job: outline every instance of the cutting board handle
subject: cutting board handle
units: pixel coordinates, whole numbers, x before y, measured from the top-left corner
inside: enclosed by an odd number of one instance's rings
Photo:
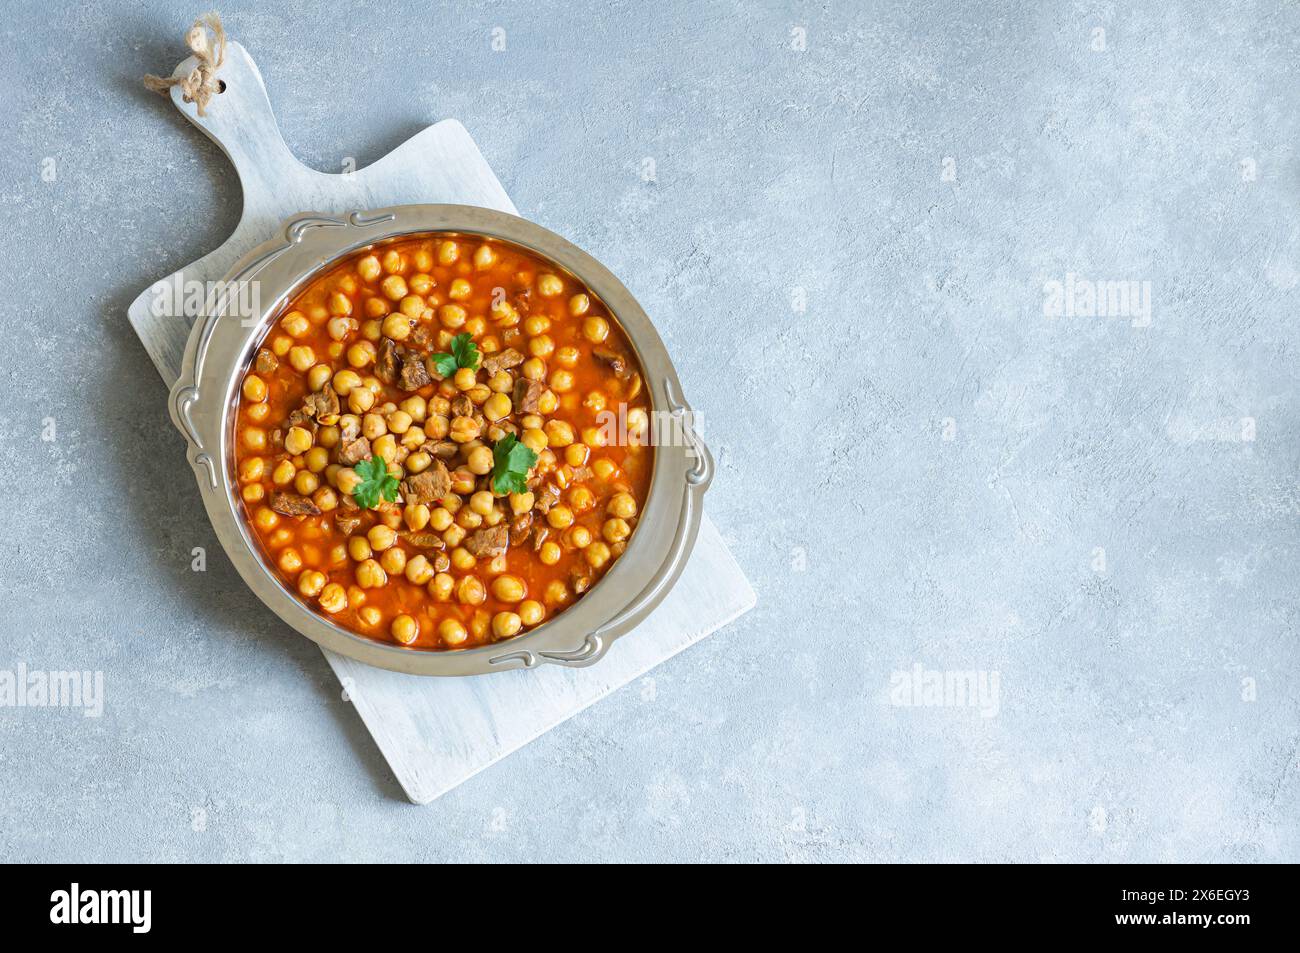
[[[260,72],[246,50],[238,42],[228,41],[224,61],[216,76],[224,85],[224,90],[210,100],[203,116],[199,116],[196,105],[184,102],[179,86],[170,90],[171,101],[184,116],[217,144],[229,158],[237,171],[244,191],[245,209],[286,186],[286,177],[321,175],[298,162],[282,138]],[[187,75],[198,63],[194,56],[176,66],[173,76]]]

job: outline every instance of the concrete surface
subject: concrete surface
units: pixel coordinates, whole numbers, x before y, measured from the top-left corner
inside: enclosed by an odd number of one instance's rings
[[[439,117],[462,119],[524,213],[580,243],[622,276],[660,324],[721,464],[709,508],[760,594],[752,614],[425,809],[406,804],[318,652],[250,598],[215,544],[165,410],[163,386],[125,321],[124,306],[145,285],[218,244],[238,219],[239,186],[220,153],[137,81],[182,59],[179,37],[200,8],[184,3],[25,5],[6,14],[0,118],[3,338],[0,669],[102,671],[103,717],[67,708],[0,707],[0,859],[859,860],[1297,861],[1298,847],[1297,339],[1300,9],[1289,3],[496,3],[475,10],[419,2],[394,15],[362,3],[223,4],[227,25],[259,61],[291,148],[321,170],[369,162]],[[1138,282],[1124,316],[1045,315],[1067,280],[1083,305],[1083,282]],[[983,672],[976,697],[931,695],[931,679]],[[193,547],[207,548],[206,572],[191,571]]]

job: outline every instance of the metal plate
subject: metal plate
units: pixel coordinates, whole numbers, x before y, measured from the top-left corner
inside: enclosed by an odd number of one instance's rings
[[[695,432],[671,359],[648,317],[626,288],[596,260],[554,233],[518,217],[478,207],[451,205],[405,205],[339,215],[304,213],[285,221],[276,236],[236,262],[191,332],[180,375],[169,400],[172,419],[189,444],[188,453],[208,513],[221,544],[252,591],[287,623],[325,648],[379,667],[420,675],[469,675],[544,664],[587,665],[599,660],[613,641],[636,626],[664,597],[678,577],[694,543],[702,512],[702,498],[713,476],[713,460]],[[654,417],[675,422],[669,431],[681,438],[655,444],[655,464],[646,504],[625,553],[590,591],[551,620],[515,639],[470,649],[437,651],[405,648],[362,637],[307,608],[265,564],[241,514],[232,469],[233,420],[241,377],[255,349],[286,302],[313,277],[354,251],[431,232],[453,232],[490,237],[512,243],[550,261],[586,285],[624,329],[640,361]],[[240,292],[255,283],[258,292],[254,314],[240,310],[249,300]]]

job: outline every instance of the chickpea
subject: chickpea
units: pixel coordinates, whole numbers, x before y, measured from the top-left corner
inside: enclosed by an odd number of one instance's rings
[[[449,601],[455,584],[452,576],[445,572],[438,572],[428,584],[427,589],[431,597],[438,601]]]
[[[310,323],[300,311],[295,310],[286,314],[280,321],[281,328],[292,338],[301,338],[310,331]]]
[[[600,480],[607,482],[617,476],[619,471],[617,465],[607,458],[598,458],[592,465],[593,474]]]
[[[584,442],[593,447],[603,447],[609,444],[608,434],[603,426],[601,427],[591,427],[583,428],[581,435]]]
[[[409,645],[415,641],[419,632],[418,624],[412,616],[405,614],[400,614],[394,618],[390,626],[390,633],[397,642],[404,645]]]
[[[571,548],[578,549],[586,549],[593,541],[591,531],[585,526],[579,524],[571,527],[566,534],[566,541]]]
[[[502,602],[513,603],[519,603],[527,595],[527,588],[522,578],[509,574],[503,574],[494,579],[491,587],[493,596]]]
[[[376,400],[375,394],[367,388],[359,387],[352,390],[347,399],[348,409],[354,414],[364,415],[373,408]]]
[[[521,372],[526,379],[534,381],[540,381],[544,379],[546,374],[546,363],[538,358],[534,357],[526,360],[521,367]]]
[[[456,587],[456,593],[458,601],[466,605],[481,605],[486,599],[487,595],[485,587],[479,578],[474,575],[467,575],[462,577]]]
[[[492,629],[494,636],[500,639],[509,638],[517,634],[522,629],[522,622],[520,616],[513,612],[503,611],[495,614],[492,619]]]
[[[295,489],[300,495],[309,496],[319,487],[319,478],[313,473],[307,470],[301,470],[296,473],[293,481]]]
[[[519,515],[526,513],[533,508],[535,500],[535,495],[531,492],[523,493],[511,493],[509,496],[509,501],[512,513]]]
[[[258,510],[254,517],[254,521],[257,528],[263,531],[269,531],[278,525],[280,519],[278,514],[268,508],[264,507]]]
[[[349,536],[346,543],[349,555],[355,562],[362,562],[368,559],[373,555],[373,551],[366,537],[358,535]]]
[[[492,493],[486,490],[476,492],[471,496],[469,504],[470,510],[484,517],[493,510],[494,504],[494,499]]]
[[[278,357],[284,357],[292,346],[292,338],[284,335],[277,335],[271,342],[270,346],[273,353]]]
[[[409,320],[413,321],[420,318],[426,310],[426,305],[423,298],[417,293],[408,295],[399,302],[398,311]],[[421,284],[427,291],[428,287],[428,276],[417,276],[412,279],[413,282],[422,277],[425,279]]]
[[[405,399],[399,403],[398,409],[408,414],[413,423],[422,424],[426,419],[428,408],[425,398],[417,394]]]
[[[460,645],[468,639],[468,633],[463,625],[455,619],[445,619],[438,626],[438,635],[444,643],[451,646]]]
[[[569,300],[568,305],[569,314],[576,317],[584,314],[588,311],[590,304],[590,299],[586,294],[581,293],[573,295]]]
[[[388,432],[400,435],[406,433],[411,427],[413,422],[409,414],[401,410],[395,410],[388,414],[385,419]]]
[[[593,568],[599,569],[609,561],[611,554],[609,547],[603,541],[594,541],[583,550],[583,556],[587,563]]]
[[[476,250],[473,257],[475,267],[479,270],[486,270],[496,263],[497,256],[494,250],[488,244],[482,244]]]
[[[357,324],[353,319],[344,317],[335,317],[330,319],[327,325],[327,333],[333,342],[341,342],[353,331],[357,328]]]
[[[247,400],[259,403],[267,399],[268,389],[262,378],[254,374],[249,374],[245,379],[242,386],[242,391],[243,395]]]
[[[506,393],[493,393],[483,402],[483,414],[489,420],[495,422],[505,418],[512,412],[512,400]]]
[[[462,391],[468,391],[476,385],[476,373],[474,369],[466,367],[458,369],[453,376],[453,382],[458,390]]]
[[[268,418],[270,410],[269,404],[264,403],[256,403],[247,408],[246,413],[247,417],[251,420],[258,423],[263,422]]]
[[[244,486],[241,491],[241,496],[246,502],[251,503],[259,502],[265,498],[265,488],[259,483],[251,483]]]
[[[429,521],[428,526],[436,532],[443,532],[451,526],[454,518],[452,513],[443,507],[437,507],[430,512]]]
[[[284,439],[285,450],[293,454],[304,454],[311,448],[313,441],[313,434],[305,428],[299,426],[295,426],[290,428]]]
[[[272,481],[279,486],[284,486],[291,482],[296,474],[297,470],[291,460],[285,459],[275,466],[272,472]]]
[[[364,281],[372,281],[377,280],[381,272],[379,259],[374,255],[369,255],[360,259],[357,264],[357,273]]]
[[[384,524],[377,524],[369,529],[365,537],[373,551],[381,552],[393,546],[397,538],[395,532]]]
[[[477,475],[486,475],[492,471],[494,464],[493,451],[485,446],[479,446],[471,450],[467,459],[467,466],[471,472]]]
[[[553,541],[549,540],[544,542],[538,553],[541,562],[546,565],[556,565],[560,560],[562,556],[562,551],[559,545]]]
[[[555,347],[553,339],[548,335],[543,334],[530,339],[528,346],[529,352],[535,357],[541,359],[545,359],[549,357],[554,353]]]
[[[341,492],[350,495],[363,480],[352,468],[344,468],[338,471],[336,485]]]
[[[366,343],[377,344],[382,337],[381,323],[378,319],[386,316],[389,310],[388,303],[382,299],[376,298],[371,300],[375,305],[367,310],[371,313],[371,318],[362,324],[361,331]]]
[[[360,388],[362,384],[361,376],[353,370],[344,368],[335,373],[332,379],[332,385],[335,392],[342,397],[347,397],[354,388]]]
[[[538,410],[540,414],[547,415],[552,414],[557,408],[559,401],[555,392],[548,388],[541,396],[538,401]]]
[[[453,264],[458,260],[459,254],[459,246],[455,241],[445,240],[440,243],[438,250],[438,260],[441,265],[449,265]]]
[[[477,561],[475,557],[462,547],[458,546],[450,552],[450,558],[452,567],[462,572],[466,572],[476,567]]]
[[[403,519],[408,529],[414,532],[422,531],[429,524],[430,518],[430,510],[426,504],[409,503],[403,509]]]
[[[467,318],[467,313],[464,307],[457,304],[445,304],[439,308],[438,315],[440,323],[446,328],[454,330],[460,328],[465,325]]]
[[[333,373],[332,368],[327,364],[316,364],[308,371],[307,378],[309,390],[314,391],[319,391],[330,381]]]
[[[338,497],[334,490],[327,486],[321,486],[312,495],[313,501],[322,512],[329,512],[335,510],[338,505]]]
[[[435,575],[434,569],[424,554],[418,554],[406,561],[404,569],[405,578],[413,584],[422,586],[427,584]]]
[[[561,368],[552,372],[549,383],[550,389],[557,393],[566,393],[572,390],[575,382],[574,375],[568,370]]]
[[[591,391],[586,397],[583,402],[583,406],[593,411],[598,413],[606,408],[607,404],[607,398],[601,391]]]
[[[396,341],[404,341],[410,336],[412,328],[410,318],[402,314],[394,312],[384,319],[381,325],[382,334]]]
[[[266,433],[262,428],[256,427],[247,427],[243,432],[242,438],[245,448],[252,451],[262,451],[266,449],[267,443],[267,437]]]
[[[591,490],[585,486],[579,485],[572,488],[569,493],[569,502],[571,507],[577,512],[585,512],[591,509],[595,506],[595,497]]]
[[[580,467],[585,465],[589,457],[589,448],[584,443],[574,443],[565,448],[565,462],[572,467]]]
[[[240,480],[244,482],[260,480],[263,476],[265,472],[265,459],[261,457],[251,457],[245,459],[240,466]]]
[[[603,524],[601,530],[603,538],[610,543],[618,543],[627,539],[631,532],[629,524],[622,518],[615,517],[606,520]]]
[[[400,575],[404,573],[407,560],[405,551],[397,547],[393,547],[383,551],[379,561],[382,568],[390,575]]]
[[[457,417],[452,420],[449,432],[450,439],[454,442],[462,444],[467,443],[478,438],[480,431],[480,424],[471,417]]]
[[[513,387],[513,379],[508,371],[500,370],[489,379],[488,384],[489,388],[495,393],[508,396]]]
[[[358,616],[362,624],[372,628],[378,626],[382,619],[382,612],[377,608],[373,606],[368,606],[361,608],[358,612]]]
[[[405,279],[396,274],[391,274],[384,278],[380,286],[385,296],[390,300],[395,302],[399,301],[407,295],[408,289]]]
[[[597,316],[590,316],[583,321],[582,332],[584,338],[593,343],[602,343],[607,339],[610,331],[609,324],[604,318]]]
[[[466,530],[471,530],[479,528],[483,524],[484,516],[469,507],[463,507],[456,515],[456,524]]]
[[[573,514],[569,507],[562,505],[555,505],[547,512],[546,517],[548,523],[552,528],[559,529],[565,529],[572,525],[574,518]]]
[[[289,350],[289,362],[294,369],[300,372],[306,372],[316,361],[315,353],[309,345],[298,345]]]
[[[544,297],[553,297],[562,293],[563,289],[563,282],[555,274],[542,274],[537,281],[537,289],[539,294]]]
[[[358,564],[355,570],[355,574],[357,585],[364,589],[383,587],[387,582],[387,573],[375,559],[367,559]]]
[[[321,572],[314,570],[306,570],[298,577],[298,591],[304,596],[311,598],[320,595],[327,583],[327,577]]]
[[[634,498],[628,493],[620,492],[611,497],[606,507],[608,515],[625,519],[629,519],[636,515],[637,509],[637,504]]]
[[[388,432],[387,422],[381,414],[372,412],[365,414],[362,420],[361,432],[367,439],[374,440]]]
[[[548,605],[560,605],[569,600],[569,591],[565,583],[560,580],[554,580],[547,586],[542,600]]]
[[[565,346],[558,349],[555,355],[555,360],[564,367],[571,369],[577,366],[580,356],[580,352],[576,347],[570,346]]]
[[[541,603],[534,600],[526,600],[519,605],[518,610],[521,620],[524,625],[533,626],[538,624],[545,618],[545,611]]]
[[[548,438],[546,434],[543,430],[530,428],[525,430],[519,439],[525,445],[538,454],[548,446]]]
[[[346,353],[346,360],[351,367],[359,369],[365,367],[374,361],[376,354],[376,349],[370,341],[360,341],[349,347]]]
[[[544,427],[548,440],[548,446],[559,448],[567,447],[573,443],[575,436],[573,428],[569,423],[559,420],[549,420]]]
[[[347,607],[347,596],[343,586],[337,583],[331,583],[324,587],[319,596],[319,605],[325,612],[333,614],[340,612]]]

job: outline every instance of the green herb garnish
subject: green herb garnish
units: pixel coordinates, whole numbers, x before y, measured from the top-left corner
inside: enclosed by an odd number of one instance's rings
[[[493,450],[494,464],[492,474],[493,478],[492,483],[493,489],[499,494],[527,492],[527,475],[538,459],[537,454],[527,446],[519,442],[514,434],[508,434],[495,443]]]
[[[480,354],[469,333],[460,333],[453,338],[451,344],[451,353],[434,353],[432,357],[436,369],[443,378],[452,377],[459,368],[477,369],[480,361]]]
[[[368,459],[356,464],[355,471],[363,480],[353,491],[353,497],[362,508],[373,509],[378,505],[381,497],[390,502],[396,501],[399,483],[395,476],[389,472],[383,458],[374,454]]]

